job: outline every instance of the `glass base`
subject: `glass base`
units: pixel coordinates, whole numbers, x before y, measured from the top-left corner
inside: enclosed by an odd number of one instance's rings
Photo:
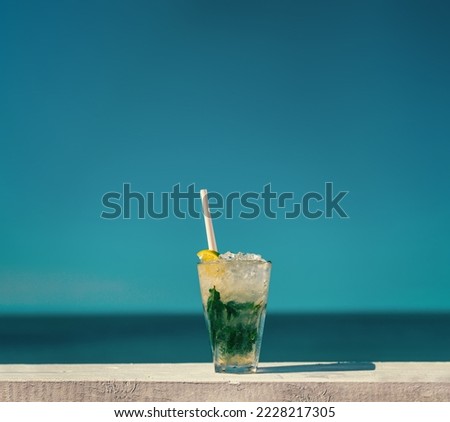
[[[245,365],[241,366],[231,365],[219,365],[215,364],[215,372],[218,373],[222,373],[241,374],[254,373],[257,371],[257,367],[254,365]]]

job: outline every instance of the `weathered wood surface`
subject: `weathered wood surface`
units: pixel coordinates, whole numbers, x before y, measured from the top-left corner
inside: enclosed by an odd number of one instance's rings
[[[258,373],[242,375],[214,374],[212,364],[126,364],[110,365],[106,364],[74,365],[0,365],[0,401],[155,401],[160,402],[183,401],[277,401],[281,402],[304,401],[322,402],[357,401],[450,401],[450,362],[403,363],[278,363],[262,364]]]

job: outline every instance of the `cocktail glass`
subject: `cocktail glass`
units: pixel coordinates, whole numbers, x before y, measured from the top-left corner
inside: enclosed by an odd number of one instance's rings
[[[203,307],[212,349],[215,372],[238,373],[247,373],[256,372],[260,353],[266,310],[271,268],[271,263],[263,260],[252,260],[219,259],[211,261],[198,263],[198,270]]]

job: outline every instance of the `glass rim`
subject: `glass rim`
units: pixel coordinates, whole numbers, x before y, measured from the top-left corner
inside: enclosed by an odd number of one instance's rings
[[[220,265],[224,264],[226,265],[240,263],[238,264],[246,263],[243,265],[250,265],[248,264],[257,265],[265,265],[272,266],[272,262],[270,261],[248,260],[224,260],[220,259],[222,260],[214,260],[202,262],[198,262],[196,266],[205,265],[216,265],[220,264]]]

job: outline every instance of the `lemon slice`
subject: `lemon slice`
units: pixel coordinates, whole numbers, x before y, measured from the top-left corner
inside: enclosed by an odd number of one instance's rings
[[[203,262],[211,261],[216,260],[218,259],[219,253],[215,251],[206,249],[204,250],[202,250],[197,253],[198,258]]]

